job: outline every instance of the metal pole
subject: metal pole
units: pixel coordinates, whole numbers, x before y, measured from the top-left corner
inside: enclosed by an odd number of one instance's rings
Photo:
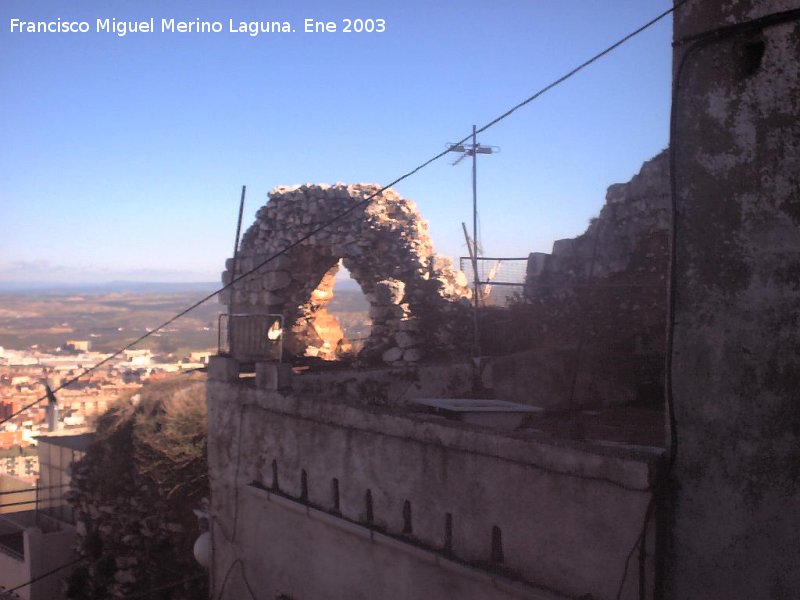
[[[238,261],[238,252],[240,240],[241,227],[243,215],[243,210],[246,192],[246,185],[243,185],[241,195],[238,216],[233,257],[231,277],[233,279],[237,277]],[[231,315],[233,311],[233,286],[231,290],[231,300],[229,303],[229,315]],[[230,317],[228,325],[230,330]]]
[[[243,215],[243,210],[246,193],[246,185],[243,185],[242,188],[238,216],[233,257],[231,275],[231,279],[237,278],[238,260],[238,252],[240,240],[241,227]],[[233,355],[233,314],[234,294],[235,284],[230,291],[230,300],[228,306],[228,321],[227,325],[228,349],[229,354]]]
[[[476,358],[480,357],[480,338],[478,314],[479,302],[480,295],[478,265],[477,217],[477,153],[476,126],[473,124],[472,139],[472,153],[473,151],[472,172],[473,210],[473,254],[474,314],[473,322],[474,332],[474,343],[473,356]]]
[[[246,190],[246,185],[242,185],[242,189],[238,217],[236,233],[235,245],[234,250],[234,261],[236,261],[240,239],[241,227],[242,220],[243,216],[243,208],[245,200]]]

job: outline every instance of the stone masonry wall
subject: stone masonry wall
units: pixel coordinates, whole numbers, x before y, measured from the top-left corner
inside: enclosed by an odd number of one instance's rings
[[[301,243],[224,292],[220,301],[237,314],[282,313],[285,325],[284,351],[290,356],[316,356],[326,359],[335,359],[342,354],[342,331],[324,308],[333,296],[333,282],[341,261],[361,287],[370,304],[371,334],[359,356],[363,359],[394,364],[415,364],[426,354],[451,353],[460,347],[461,329],[466,327],[469,292],[464,274],[453,270],[450,259],[436,254],[423,220],[412,202],[389,190],[364,203],[381,188],[373,184],[308,185],[279,187],[270,192],[268,203],[257,212],[256,221],[244,234],[236,264],[229,258],[222,279],[226,284],[301,239]],[[342,213],[342,218],[307,239],[302,238]]]
[[[529,256],[524,303],[512,309],[513,320],[508,331],[496,336],[504,346],[521,350],[526,353],[494,360],[495,390],[501,397],[552,407],[571,407],[627,403],[635,400],[657,402],[661,400],[668,255],[669,205],[669,174],[668,155],[665,151],[644,164],[630,182],[609,186],[604,207],[584,233],[576,238],[555,241],[552,254],[533,253]],[[486,332],[482,338],[492,340],[492,332]],[[489,353],[500,354],[501,346]]]

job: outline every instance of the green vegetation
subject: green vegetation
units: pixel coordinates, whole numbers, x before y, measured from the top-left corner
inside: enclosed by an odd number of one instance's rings
[[[78,549],[83,561],[68,582],[68,597],[85,600],[97,600],[141,594],[186,578],[197,577],[152,596],[164,600],[187,600],[207,597],[206,574],[193,557],[192,547],[199,534],[198,524],[193,512],[209,494],[206,455],[207,426],[206,421],[205,377],[196,375],[179,375],[157,383],[146,384],[137,395],[128,395],[99,419],[96,439],[83,459],[73,467],[72,489],[68,498],[76,513],[80,536]]]

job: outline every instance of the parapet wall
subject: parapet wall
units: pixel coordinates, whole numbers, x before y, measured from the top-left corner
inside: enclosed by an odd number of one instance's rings
[[[277,590],[295,598],[370,598],[369,585],[380,586],[399,577],[404,587],[383,598],[451,598],[452,588],[419,595],[431,583],[430,560],[407,561],[408,548],[463,566],[464,571],[519,583],[520,588],[511,595],[488,595],[484,598],[553,598],[590,593],[597,600],[614,599],[628,552],[640,535],[657,456],[598,446],[566,444],[505,434],[407,410],[370,410],[332,401],[312,400],[256,388],[241,381],[209,381],[209,453],[213,509],[219,531],[215,577],[218,582],[230,562],[240,557],[251,584]],[[377,549],[369,531],[393,540],[405,558],[396,562]],[[633,564],[621,598],[638,598],[638,569]],[[361,543],[354,542],[348,528],[364,532]],[[279,509],[280,503],[296,506],[288,513]],[[645,566],[652,583],[652,565],[649,557]],[[324,564],[324,576],[309,567]],[[536,595],[543,587],[552,591],[552,596]],[[285,519],[295,524],[288,530],[280,524]],[[327,523],[323,528],[317,515],[324,515]],[[341,548],[353,548],[342,556]]]

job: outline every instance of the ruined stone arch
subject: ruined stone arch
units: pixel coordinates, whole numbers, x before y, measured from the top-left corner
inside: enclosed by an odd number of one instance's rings
[[[435,253],[427,228],[413,203],[389,189],[362,205],[362,201],[379,190],[380,186],[369,184],[307,185],[276,188],[270,192],[268,202],[258,210],[255,221],[244,234],[237,259],[236,275],[246,272],[335,217],[349,211],[345,216],[263,267],[224,292],[220,300],[238,314],[281,313],[284,317],[284,353],[290,356],[315,355],[327,359],[337,358],[340,353],[341,330],[325,308],[332,297],[333,282],[341,261],[361,288],[370,304],[371,332],[361,353],[362,358],[394,363],[415,363],[425,354],[453,351],[461,343],[460,335],[470,294],[464,274],[453,270],[451,260]],[[225,283],[232,281],[234,264],[231,258],[222,277]]]

